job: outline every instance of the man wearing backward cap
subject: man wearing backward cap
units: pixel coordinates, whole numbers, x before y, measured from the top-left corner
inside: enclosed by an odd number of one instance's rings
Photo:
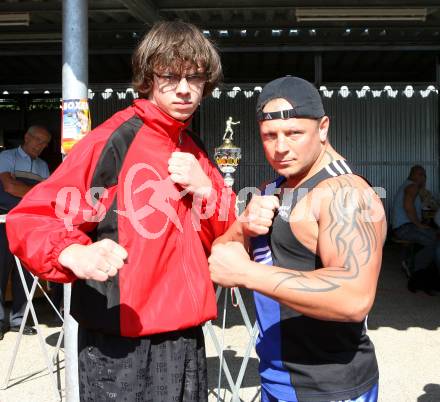
[[[218,284],[228,287],[238,286],[253,289],[260,332],[257,347],[260,363],[263,402],[284,401],[376,401],[378,393],[378,369],[373,345],[366,333],[366,318],[374,300],[381,263],[383,243],[386,235],[385,215],[381,202],[370,186],[328,142],[329,119],[325,114],[319,93],[311,83],[296,77],[285,77],[274,80],[265,86],[257,102],[257,117],[260,128],[260,135],[267,160],[280,176],[265,186],[261,196],[254,196],[243,214],[216,243],[209,258],[211,277]]]

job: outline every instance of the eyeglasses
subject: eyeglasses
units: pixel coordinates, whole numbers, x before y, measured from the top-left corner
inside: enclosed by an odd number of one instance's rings
[[[207,78],[206,74],[201,74],[199,73],[186,75],[182,76],[177,74],[173,74],[167,73],[168,74],[163,74],[153,73],[159,79],[159,85],[163,86],[166,90],[173,90],[177,88],[182,79],[185,79],[191,89],[196,90],[200,89],[206,82]]]

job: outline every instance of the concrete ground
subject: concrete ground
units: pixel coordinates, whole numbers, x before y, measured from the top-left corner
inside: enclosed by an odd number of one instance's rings
[[[440,402],[440,296],[429,296],[420,292],[414,294],[407,291],[405,278],[399,267],[399,249],[395,246],[386,246],[384,254],[384,261],[375,304],[368,320],[369,333],[375,345],[380,369],[380,401],[389,402]],[[45,367],[45,363],[37,336],[23,337],[8,389],[0,391],[0,402],[49,402],[55,400],[53,387]],[[249,336],[238,309],[231,306],[229,301],[224,340],[225,347],[224,358],[231,372],[232,380],[236,381]],[[46,348],[53,353],[60,329],[54,315],[43,300],[36,303]],[[258,361],[253,351],[240,391],[241,400],[245,402],[259,401],[259,382],[257,372]],[[219,361],[212,339],[208,334],[206,338],[209,376],[209,402],[217,401],[217,395]],[[8,332],[0,343],[0,385],[4,382],[17,334]],[[62,350],[59,355],[60,368],[55,377],[64,394],[64,356]],[[220,401],[231,401],[231,394],[224,375],[221,381]],[[212,327],[222,343],[221,323],[223,304],[223,295],[219,303],[219,319]],[[252,322],[254,317],[250,293],[242,293]]]

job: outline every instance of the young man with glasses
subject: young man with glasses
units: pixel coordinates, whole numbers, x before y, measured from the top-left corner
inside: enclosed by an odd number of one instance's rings
[[[134,86],[140,97],[130,107],[117,113],[78,143],[51,178],[28,195],[12,213],[7,225],[12,248],[33,272],[45,278],[61,282],[73,282],[71,312],[79,323],[79,371],[81,400],[94,401],[102,399],[164,402],[175,401],[207,401],[206,359],[201,324],[216,317],[216,300],[208,269],[206,255],[214,239],[226,230],[234,215],[234,197],[225,188],[223,179],[187,128],[200,101],[214,89],[222,75],[219,56],[212,44],[192,25],[181,22],[163,22],[155,25],[140,42],[133,56]],[[230,208],[221,210],[221,195],[226,192],[231,197]]]

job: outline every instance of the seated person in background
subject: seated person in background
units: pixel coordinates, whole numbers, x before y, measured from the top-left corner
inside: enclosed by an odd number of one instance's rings
[[[51,135],[46,128],[39,126],[30,126],[24,136],[24,143],[20,146],[0,153],[0,213],[4,214],[14,207],[27,192],[36,184],[49,176],[49,171],[47,163],[38,157],[51,141]],[[14,257],[9,250],[4,223],[0,225],[0,341],[7,330],[5,307],[5,292],[10,273],[12,276],[12,293],[13,297],[9,323],[11,331],[18,332],[22,321],[26,304],[26,296],[17,270],[13,269],[15,265]],[[36,334],[36,330],[29,326],[25,326],[23,334],[28,335]],[[24,269],[24,273],[28,286],[33,282],[30,274]]]
[[[411,168],[408,179],[400,186],[395,197],[392,214],[392,227],[394,235],[399,239],[410,241],[421,246],[415,255],[411,275],[408,282],[408,289],[413,292],[419,289],[428,290],[428,284],[424,283],[423,278],[425,271],[434,262],[438,273],[440,268],[440,244],[436,230],[422,222],[422,199],[419,191],[425,188],[426,180],[426,171],[421,165],[416,165]]]

